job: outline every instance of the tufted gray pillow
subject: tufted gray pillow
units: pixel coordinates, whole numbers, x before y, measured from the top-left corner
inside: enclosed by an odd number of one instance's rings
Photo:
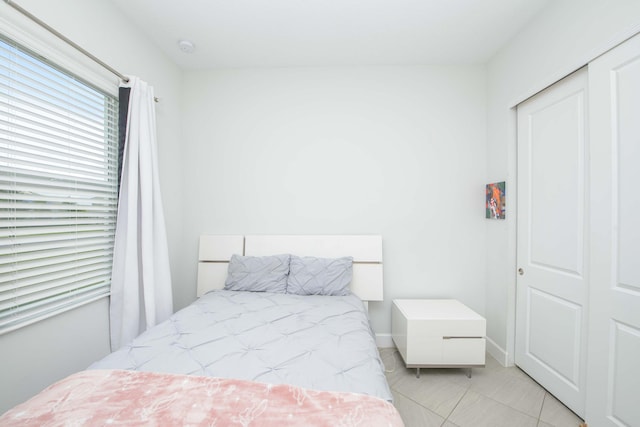
[[[249,256],[232,255],[228,269],[228,274],[226,279],[224,289],[226,290],[239,291],[265,292],[286,293],[287,277],[289,270],[290,255],[284,253],[283,255],[263,256],[259,257]]]
[[[289,275],[287,279],[287,288],[286,292],[289,294],[308,295],[325,295],[342,296],[350,294],[349,286],[352,279],[352,269],[353,257],[330,258],[300,257],[291,254]]]

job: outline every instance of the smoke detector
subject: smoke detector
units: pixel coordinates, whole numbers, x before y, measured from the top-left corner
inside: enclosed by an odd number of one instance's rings
[[[191,41],[187,40],[181,40],[178,42],[178,46],[181,51],[188,54],[193,53],[195,49],[195,46]]]

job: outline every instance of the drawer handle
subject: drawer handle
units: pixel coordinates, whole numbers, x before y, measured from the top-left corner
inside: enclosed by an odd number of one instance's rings
[[[473,336],[443,336],[443,339],[447,340],[450,339],[481,339],[485,337]]]

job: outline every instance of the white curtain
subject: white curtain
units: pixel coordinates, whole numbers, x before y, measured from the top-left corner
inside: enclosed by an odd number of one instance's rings
[[[126,129],[126,138],[122,169],[112,274],[110,311],[111,349],[115,350],[128,343],[146,329],[163,321],[172,314],[172,296],[168,249],[158,176],[155,108],[153,88],[136,77],[131,77],[129,82],[122,85],[131,88]]]

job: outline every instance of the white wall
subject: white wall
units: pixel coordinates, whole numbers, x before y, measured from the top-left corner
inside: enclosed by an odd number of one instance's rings
[[[564,0],[551,2],[548,7],[487,64],[488,124],[487,178],[489,182],[507,179],[507,220],[503,222],[487,222],[487,273],[486,306],[488,336],[493,342],[494,355],[506,363],[513,363],[516,257],[515,244],[516,158],[515,113],[511,107],[575,70],[640,29],[640,0]]]
[[[173,274],[175,307],[180,309],[195,298],[197,240],[199,233],[379,233],[384,237],[386,302],[370,305],[373,326],[377,333],[389,333],[390,300],[403,297],[457,297],[487,317],[488,334],[503,359],[512,358],[515,279],[515,127],[511,106],[583,64],[640,25],[640,2],[636,0],[555,0],[525,30],[491,60],[486,70],[483,66],[260,69],[197,72],[181,73],[106,0],[22,0],[20,4],[120,71],[139,76],[154,85],[161,101],[158,105],[159,158]],[[0,367],[0,412],[24,399],[59,377],[83,368],[108,350],[108,305],[106,299],[49,320],[0,337],[3,362]],[[484,221],[484,184],[507,178],[508,220]],[[0,15],[12,19],[17,15],[1,2]]]
[[[90,363],[103,357],[109,352],[109,342],[108,297],[71,311],[31,325],[17,331],[0,336],[1,359],[0,368],[0,414],[17,404],[22,402],[52,383],[72,373],[85,369]]]
[[[198,236],[203,233],[240,234],[382,234],[385,268],[385,302],[370,304],[372,325],[377,333],[390,333],[390,300],[403,297],[455,297],[484,313],[484,197],[486,137],[485,72],[482,66],[439,67],[437,66],[401,67],[250,69],[185,73],[184,114],[184,183],[184,253],[190,264],[183,283],[191,284],[195,282]],[[184,288],[184,301],[195,298],[195,288]]]
[[[162,102],[157,106],[159,159],[169,242],[172,248],[171,258],[174,278],[180,275],[179,263],[182,219],[181,192],[182,187],[180,134],[181,128],[181,71],[127,21],[109,0],[60,0],[53,2],[46,0],[21,0],[19,4],[121,72],[139,76],[154,86]],[[107,298],[5,335],[0,335],[0,413],[31,396],[55,380],[82,369],[109,352],[108,303]],[[26,21],[2,1],[0,5],[0,17],[10,23],[30,27]]]

